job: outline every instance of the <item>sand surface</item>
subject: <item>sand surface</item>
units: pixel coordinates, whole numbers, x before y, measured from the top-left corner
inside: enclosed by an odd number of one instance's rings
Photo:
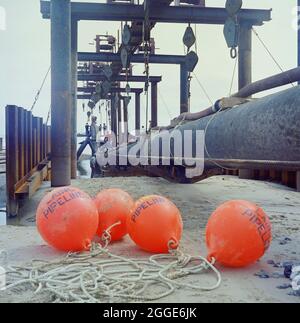
[[[233,199],[245,199],[256,203],[262,206],[271,219],[273,228],[273,242],[265,256],[258,263],[243,269],[230,269],[219,266],[224,281],[219,289],[209,292],[200,292],[182,289],[178,290],[172,295],[165,298],[161,302],[293,302],[300,303],[300,297],[291,296],[287,295],[291,290],[281,290],[276,287],[289,282],[285,277],[263,279],[254,275],[262,269],[270,274],[278,273],[282,274],[283,268],[275,268],[267,263],[270,259],[276,262],[293,261],[300,261],[300,204],[299,193],[277,184],[247,180],[241,180],[235,177],[227,176],[217,176],[192,185],[176,184],[171,184],[163,179],[142,177],[138,178],[109,178],[74,181],[72,186],[77,186],[93,196],[103,188],[121,188],[127,190],[135,198],[150,194],[159,194],[167,197],[174,201],[182,213],[184,224],[184,234],[181,245],[184,252],[196,255],[206,255],[205,240],[205,227],[210,214],[223,202]],[[22,264],[36,258],[49,260],[65,256],[45,245],[37,233],[34,222],[36,206],[44,194],[50,190],[49,183],[45,183],[32,200],[22,209],[23,217],[15,226],[0,227],[0,249],[5,249],[8,254],[8,262]],[[49,299],[36,296],[29,290],[22,290],[16,293],[0,292],[0,302],[12,302],[49,301]],[[149,255],[142,252],[126,237],[123,241],[112,245],[111,248],[112,252],[120,255],[134,257],[148,257]],[[193,277],[193,283],[207,283],[211,279],[206,275]],[[283,243],[285,238],[289,238],[292,240]]]

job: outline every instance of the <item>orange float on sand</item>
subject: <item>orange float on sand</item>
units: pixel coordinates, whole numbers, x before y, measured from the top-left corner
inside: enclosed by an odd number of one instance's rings
[[[251,264],[261,258],[269,247],[271,240],[271,224],[268,217],[260,207],[247,201],[239,200],[233,200],[225,203],[218,208],[211,216],[208,222],[206,230],[206,241],[209,252],[208,259],[214,258],[220,263],[229,267],[243,267]]]
[[[143,250],[153,253],[168,253],[170,248],[177,248],[182,235],[183,226],[180,213],[177,207],[170,201],[162,196],[153,195],[151,196],[147,196],[140,199],[136,202],[134,211],[128,221],[128,228],[131,239]]]
[[[97,210],[92,200],[87,194],[76,188],[68,187],[62,187],[54,190],[46,195],[39,204],[36,215],[37,227],[40,234],[45,241],[50,245],[59,250],[69,252],[75,252],[89,250],[91,245],[91,242],[96,233],[98,224],[98,215]]]
[[[113,227],[110,231],[112,241],[117,241],[121,239],[128,233],[127,226],[127,218],[129,217],[134,206],[134,201],[128,193],[122,190],[118,189],[109,189],[101,191],[95,198],[94,201],[99,214],[99,223],[97,233],[97,235],[101,237],[105,231],[115,224],[120,223]]]

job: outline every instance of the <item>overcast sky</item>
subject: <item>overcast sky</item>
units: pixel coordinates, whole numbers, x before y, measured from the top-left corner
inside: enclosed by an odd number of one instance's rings
[[[39,8],[39,0],[0,0],[0,17],[6,12],[6,30],[2,30],[4,22],[0,20],[0,111],[0,136],[4,135],[4,109],[7,104],[17,105],[30,109],[37,91],[50,65],[50,21],[42,19]],[[228,94],[234,66],[234,62],[229,56],[229,52],[223,37],[222,26],[213,26],[197,25],[197,45],[200,59],[195,72],[202,84],[213,101]],[[257,31],[275,57],[285,70],[296,66],[297,48],[295,21],[296,0],[244,0],[244,8],[273,8],[273,20],[262,27],[257,27]],[[159,125],[167,125],[170,119],[179,114],[179,67],[171,66],[151,65],[151,75],[162,75],[163,80],[159,87]],[[182,24],[158,24],[152,33],[156,41],[157,53],[164,54],[184,54],[182,39],[186,26]],[[94,51],[94,46],[90,45],[96,34],[108,33],[116,36],[120,23],[97,22],[79,22],[79,51]],[[253,81],[279,72],[278,68],[253,34]],[[198,111],[207,107],[209,102],[195,78],[193,78],[191,92],[191,112]],[[50,104],[50,78],[49,76],[34,111],[35,115],[46,118]],[[79,102],[78,119],[78,130],[82,131],[86,118],[81,109],[82,102]],[[219,6],[224,7],[225,0],[206,0],[207,6]],[[133,125],[134,106],[132,102],[129,112],[129,117]],[[135,66],[135,74],[142,74],[143,66]],[[142,109],[146,97],[142,96]],[[237,88],[236,77],[233,90]]]

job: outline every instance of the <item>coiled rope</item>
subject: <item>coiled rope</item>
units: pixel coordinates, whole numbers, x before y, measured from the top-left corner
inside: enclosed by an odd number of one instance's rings
[[[12,290],[22,286],[31,286],[35,294],[44,292],[49,293],[53,298],[53,302],[58,303],[66,302],[73,303],[91,303],[133,301],[156,301],[172,294],[179,288],[186,288],[199,291],[210,291],[219,287],[222,281],[220,272],[214,267],[214,259],[211,264],[207,259],[200,256],[195,257],[183,254],[179,249],[174,250],[170,249],[170,253],[165,255],[154,255],[147,259],[131,259],[113,254],[107,248],[110,241],[110,233],[108,229],[102,239],[102,245],[94,242],[89,253],[70,253],[63,259],[52,261],[33,260],[30,266],[8,266],[6,275],[9,282],[5,290]],[[216,283],[210,286],[204,286],[183,282],[178,279],[193,275],[198,275],[211,270],[216,276]]]

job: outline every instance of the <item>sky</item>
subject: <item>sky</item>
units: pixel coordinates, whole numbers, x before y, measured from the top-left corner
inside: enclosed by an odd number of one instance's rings
[[[17,105],[30,110],[35,96],[50,65],[50,21],[41,19],[39,0],[0,0],[0,136],[4,136],[5,118],[4,110],[7,104]],[[229,94],[231,81],[235,62],[230,57],[223,35],[223,26],[192,25],[197,34],[197,49],[199,57],[199,62],[195,70],[195,74],[213,102]],[[256,29],[270,51],[284,70],[296,67],[297,48],[296,27],[296,0],[244,0],[243,8],[256,8],[273,9],[272,14],[273,20]],[[178,115],[180,110],[179,95],[179,67],[175,66],[151,65],[150,70],[151,75],[162,75],[162,81],[159,85],[159,125],[168,125],[170,120]],[[152,34],[155,38],[158,54],[185,54],[182,39],[187,24],[157,24]],[[109,22],[83,22],[79,22],[79,51],[94,51],[93,40],[96,34],[108,33],[116,36],[121,23]],[[255,36],[253,35],[253,82],[281,71]],[[201,111],[209,106],[210,102],[197,81],[193,76],[191,88],[191,112]],[[49,76],[33,112],[37,116],[46,119],[50,105],[50,78]],[[87,117],[82,110],[82,101],[78,101],[78,131],[82,132]],[[226,0],[206,0],[206,6],[224,7]],[[129,108],[129,122],[132,129],[134,119],[134,99]],[[142,123],[145,123],[145,96],[142,96]],[[143,65],[135,65],[134,74],[143,74]],[[237,91],[237,74],[235,76],[232,92]],[[93,0],[88,1],[82,0],[80,2],[106,2]],[[133,88],[141,84],[132,84]]]

